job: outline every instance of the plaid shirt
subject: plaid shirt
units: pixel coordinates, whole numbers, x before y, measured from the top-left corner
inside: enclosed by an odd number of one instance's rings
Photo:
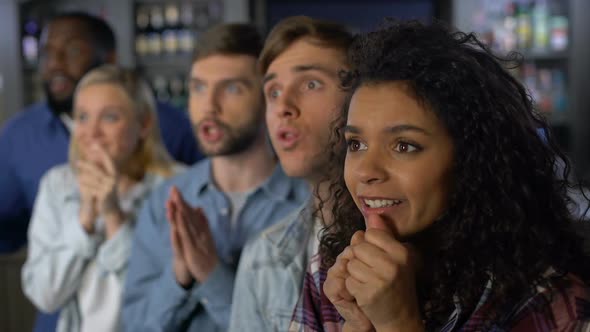
[[[556,276],[552,281],[553,286],[551,290],[539,286],[536,293],[519,304],[505,317],[491,326],[487,331],[494,332],[506,331],[517,332],[547,332],[552,331],[575,332],[590,332],[590,289],[582,280],[570,274],[563,277]],[[336,309],[329,301],[323,292],[323,285],[328,271],[320,265],[320,256],[316,253],[312,258],[305,276],[303,291],[294,312],[289,331],[294,332],[316,332],[323,331],[330,332],[341,331],[343,320]],[[461,326],[457,326],[463,313],[458,303],[446,324],[438,331],[443,332],[470,332],[483,331],[485,319],[490,308],[488,301],[488,296],[493,286],[489,282],[475,310]]]
[[[327,269],[321,264],[321,260],[319,254],[315,254],[311,259],[304,277],[304,285],[298,302],[295,308],[289,331],[297,332],[314,332],[319,331],[332,332],[341,331],[341,325],[343,320],[338,312],[323,292],[323,285],[327,275]]]

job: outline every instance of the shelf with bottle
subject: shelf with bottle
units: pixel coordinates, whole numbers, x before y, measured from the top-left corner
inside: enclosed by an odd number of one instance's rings
[[[560,51],[546,50],[522,50],[524,51],[515,50],[522,55],[525,60],[540,61],[565,61],[569,59],[569,54],[567,50]]]
[[[536,110],[544,114],[550,123],[564,125],[568,123],[569,105],[568,85],[566,77],[567,75],[566,71],[559,65],[542,65],[533,61],[527,61],[513,73],[524,83],[535,105]]]
[[[491,1],[485,0],[481,9],[473,18],[477,26],[476,30],[485,42],[496,52],[500,54],[507,54],[513,51],[519,52],[528,60],[538,60],[567,59],[569,55],[569,19],[567,1],[559,0],[503,0]]]
[[[222,0],[201,0],[197,1],[172,2],[166,1],[154,2],[136,1],[135,10],[135,52],[139,63],[174,66],[180,59],[189,59],[194,49],[199,34],[214,24],[221,22],[223,5]]]
[[[148,74],[147,77],[149,83],[152,88],[155,97],[160,101],[169,103],[183,110],[187,110],[188,95],[188,91],[186,87],[186,76],[185,72],[171,72],[166,74],[159,73],[157,74]]]
[[[545,116],[552,125],[569,125],[570,112],[569,111],[568,70],[570,58],[570,29],[568,0],[481,0],[478,10],[473,13],[471,18],[474,25],[474,30],[489,47],[499,56],[511,58],[514,52],[520,53],[524,62],[512,72],[527,88],[535,104],[535,108]]]
[[[177,71],[182,70],[188,70],[191,63],[191,55],[187,54],[171,54],[166,56],[156,56],[148,55],[136,58],[136,62],[137,66],[142,68],[156,71],[169,70]]]

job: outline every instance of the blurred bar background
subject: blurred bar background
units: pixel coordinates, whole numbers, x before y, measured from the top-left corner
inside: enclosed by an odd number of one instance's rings
[[[466,32],[475,31],[498,55],[506,55],[515,50],[524,56],[524,64],[512,72],[525,83],[536,103],[537,109],[546,115],[559,142],[573,161],[575,174],[582,181],[590,177],[590,93],[585,91],[590,73],[590,21],[586,15],[590,12],[590,0],[320,0],[283,1],[279,0],[75,0],[0,0],[0,126],[11,116],[21,111],[25,106],[44,98],[37,69],[41,28],[54,13],[69,10],[85,11],[105,18],[115,30],[118,46],[118,60],[121,65],[139,67],[148,79],[158,99],[186,108],[187,96],[185,81],[190,64],[191,53],[202,32],[213,25],[222,22],[253,22],[265,33],[280,19],[293,15],[307,15],[345,23],[354,31],[366,31],[378,26],[384,17],[428,21],[442,20]],[[34,310],[24,298],[20,289],[20,269],[25,255],[21,253],[0,257],[0,331],[31,331]]]

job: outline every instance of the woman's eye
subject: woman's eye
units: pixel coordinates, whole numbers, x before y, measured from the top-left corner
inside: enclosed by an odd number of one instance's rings
[[[307,82],[306,87],[309,90],[313,90],[317,89],[321,87],[321,83],[317,80],[312,80]]]
[[[350,152],[354,152],[362,150],[366,150],[366,145],[358,140],[354,139],[352,139],[347,141],[348,149]]]
[[[412,144],[405,142],[399,142],[394,149],[396,151],[402,153],[408,153],[415,152],[419,150],[419,147],[416,146]]]
[[[105,114],[103,117],[103,119],[109,122],[115,122],[119,120],[119,116],[116,114]]]
[[[87,115],[83,113],[80,113],[75,115],[74,120],[77,122],[82,122],[86,121],[88,117],[87,116]],[[76,113],[75,111],[74,113]]]

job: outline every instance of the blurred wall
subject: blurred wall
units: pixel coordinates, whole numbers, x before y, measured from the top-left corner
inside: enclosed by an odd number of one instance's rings
[[[1,0],[0,5],[0,43],[0,125],[7,118],[21,109],[22,91],[22,79],[20,71],[21,66],[20,59],[20,43],[18,30],[18,5],[16,0]]]
[[[435,15],[435,0],[415,0],[411,1],[405,0],[388,1],[382,0],[324,0],[320,1],[300,0],[291,1],[271,0],[267,0],[267,9],[268,25],[270,29],[271,27],[283,18],[294,15],[305,15],[329,20],[339,22],[348,26],[355,31],[367,31],[376,28],[381,21],[386,17],[391,17],[399,19],[417,19],[426,22],[430,22]]]

